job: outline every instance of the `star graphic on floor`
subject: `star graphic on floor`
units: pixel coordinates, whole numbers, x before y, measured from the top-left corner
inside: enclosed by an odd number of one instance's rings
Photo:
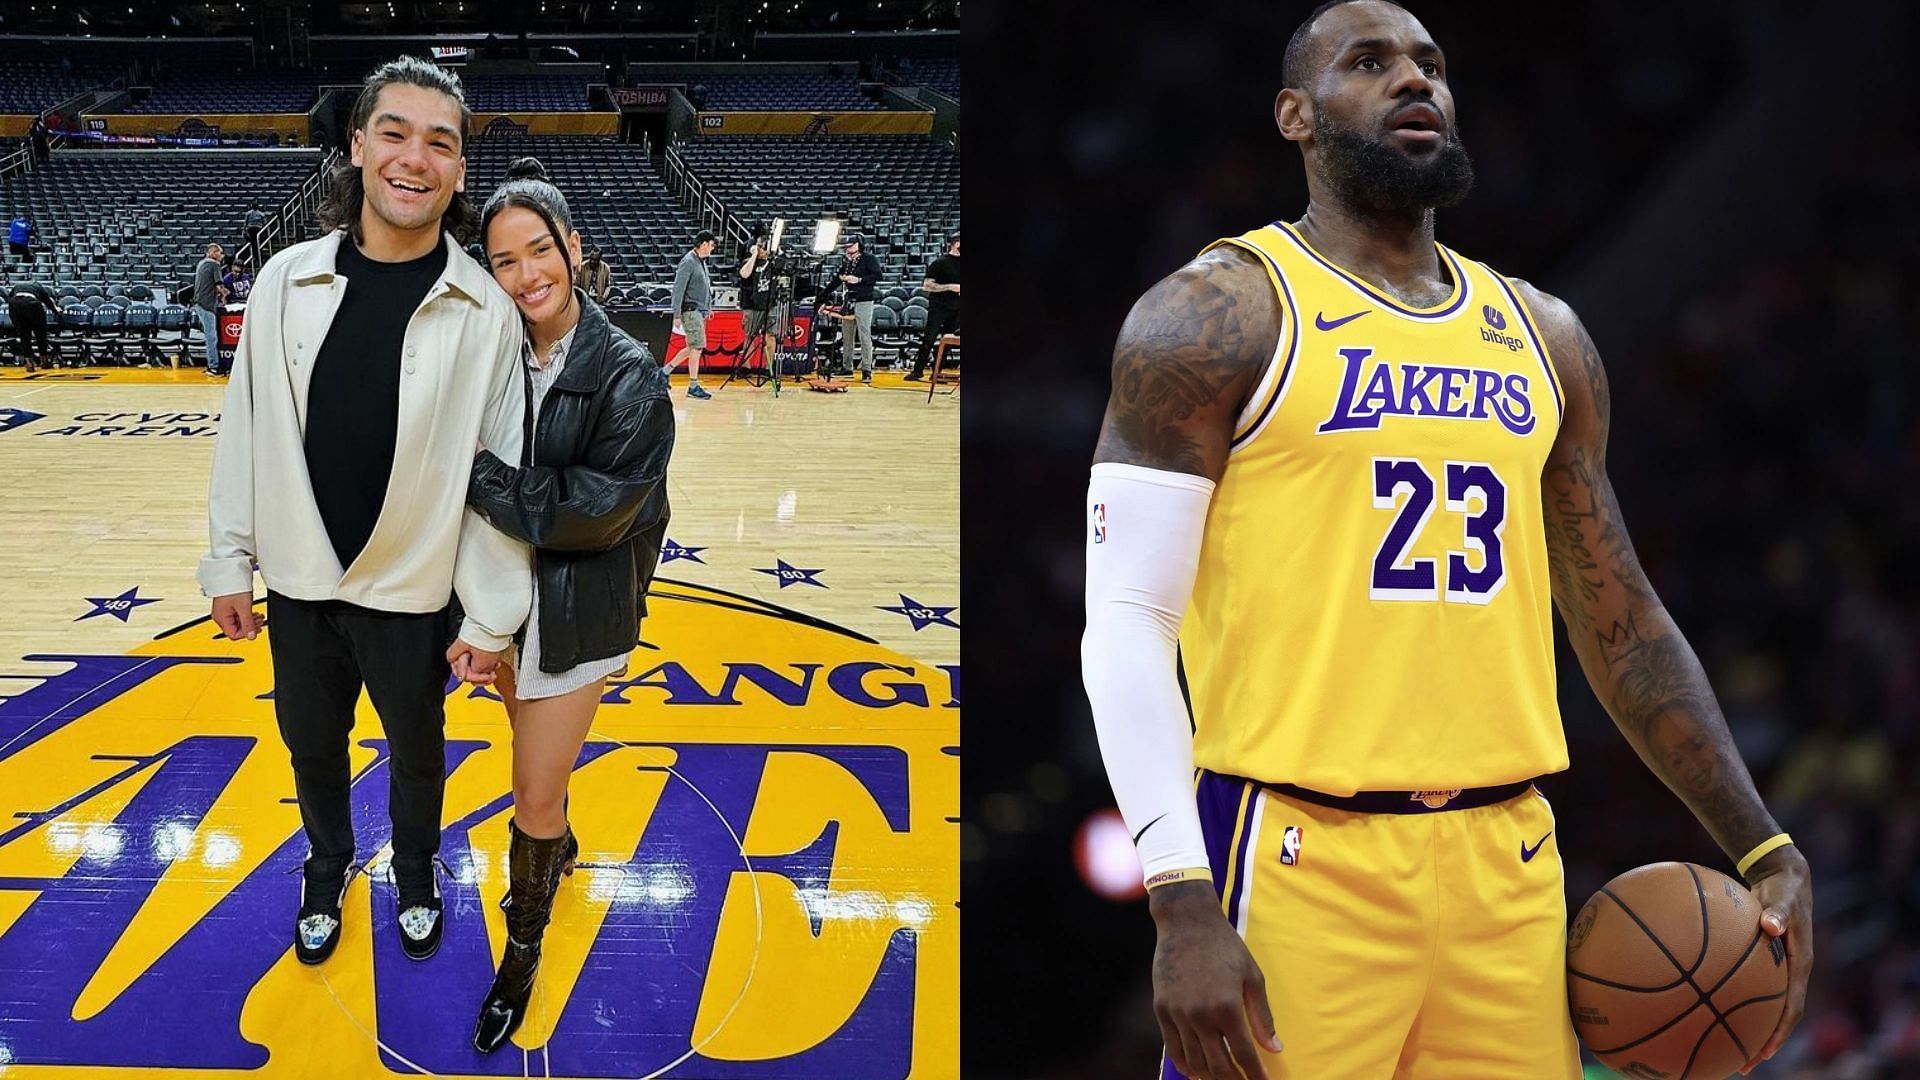
[[[137,597],[138,585],[113,598],[85,598],[90,603],[94,605],[94,609],[73,621],[81,621],[103,615],[111,615],[126,623],[132,610],[139,606],[159,602],[158,598],[141,598]]]
[[[930,625],[940,625],[958,629],[958,625],[947,617],[950,613],[958,609],[954,606],[938,606],[922,604],[903,594],[899,594],[900,606],[879,606],[877,609],[903,615],[912,621],[912,629],[917,632]]]
[[[814,579],[814,575],[824,572],[824,568],[804,569],[794,567],[782,560],[776,559],[776,568],[752,568],[756,572],[775,576],[778,580],[780,590],[795,584],[806,584],[825,589],[830,587]]]
[[[704,560],[699,557],[697,553],[708,549],[704,547],[689,547],[680,545],[669,536],[661,550],[661,562],[665,563],[679,560],[689,560],[705,565]]]

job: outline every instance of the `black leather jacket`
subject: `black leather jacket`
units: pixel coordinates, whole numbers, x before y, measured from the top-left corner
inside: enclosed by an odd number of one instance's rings
[[[611,325],[603,310],[576,288],[582,315],[563,369],[542,403],[537,429],[530,414],[523,462],[517,469],[484,449],[475,459],[467,501],[497,529],[532,545],[539,607],[541,671],[556,674],[584,662],[623,654],[637,646],[647,590],[654,576],[669,518],[666,472],[676,431],[666,377],[646,347]]]

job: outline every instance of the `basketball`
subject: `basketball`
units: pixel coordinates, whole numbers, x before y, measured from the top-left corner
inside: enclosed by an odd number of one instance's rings
[[[1715,870],[1689,863],[1665,862],[1639,867],[1613,879],[1585,903],[1570,927],[1568,942],[1568,999],[1573,1024],[1580,1039],[1603,1063],[1628,1077],[1668,1080],[1713,1080],[1735,1073],[1753,1059],[1774,1030],[1785,1008],[1788,974],[1784,941],[1766,935],[1759,925],[1761,905],[1742,883]]]

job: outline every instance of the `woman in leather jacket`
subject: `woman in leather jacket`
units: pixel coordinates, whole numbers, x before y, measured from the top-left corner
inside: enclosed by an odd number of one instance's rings
[[[536,575],[532,611],[521,635],[492,676],[512,724],[513,798],[505,908],[509,942],[476,1024],[475,1048],[488,1053],[506,1043],[525,1015],[559,877],[570,872],[579,849],[566,816],[567,784],[609,677],[625,673],[669,519],[665,475],[675,433],[667,379],[646,349],[617,328],[574,281],[581,262],[581,243],[563,198],[536,159],[521,158],[483,208],[481,231],[489,268],[523,315],[527,331],[528,416],[525,461],[510,463],[480,450],[470,478],[469,504],[496,528],[531,545]],[[452,654],[455,672],[470,681],[488,681]]]

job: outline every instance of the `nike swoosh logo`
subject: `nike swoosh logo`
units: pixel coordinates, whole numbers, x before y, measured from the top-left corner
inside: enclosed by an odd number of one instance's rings
[[[1316,313],[1315,322],[1316,328],[1321,331],[1330,331],[1369,313],[1371,309],[1363,309],[1362,311],[1340,318],[1331,321],[1326,319],[1323,312]]]
[[[1167,815],[1163,813],[1145,826],[1133,837],[1134,843],[1137,845],[1144,833],[1150,829]]]
[[[1530,848],[1522,841],[1520,856],[1522,863],[1529,862],[1538,852],[1545,841],[1551,834],[1551,829],[1548,834],[1543,835],[1537,843]]]

